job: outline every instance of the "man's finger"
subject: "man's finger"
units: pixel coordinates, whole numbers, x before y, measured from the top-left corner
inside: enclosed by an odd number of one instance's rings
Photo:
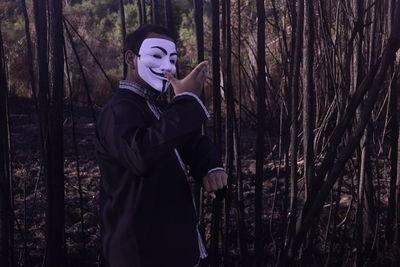
[[[216,199],[216,194],[213,192],[207,194],[211,197],[209,198]]]
[[[165,72],[163,73],[166,78],[167,78],[169,82],[174,83],[175,83],[177,79],[170,73],[169,72]]]
[[[218,187],[218,189],[222,189],[223,187],[223,183],[222,178],[223,180],[221,173],[217,172],[214,176],[215,177],[214,181],[215,180]]]
[[[223,186],[227,186],[227,182],[228,176],[225,172],[223,172],[222,177],[223,182]]]
[[[211,191],[215,191],[218,190],[218,186],[216,182],[216,180],[213,174],[212,173],[207,175],[208,181],[209,182]]]
[[[207,176],[203,178],[203,185],[206,192],[210,192],[211,191],[210,189],[210,185],[208,181]]]
[[[209,72],[209,66],[207,63],[207,66],[205,68],[205,75],[208,76]]]
[[[200,73],[200,71],[204,70],[205,67],[209,68],[208,67],[208,62],[206,61],[202,61],[204,62],[199,63],[193,70],[189,75],[198,75],[196,74]]]
[[[197,82],[203,84],[205,82],[206,78],[208,75],[208,67],[204,67],[202,71],[197,74],[196,78]]]
[[[204,65],[202,69],[202,73],[204,77],[207,77],[209,72],[209,67],[207,63],[206,65]]]

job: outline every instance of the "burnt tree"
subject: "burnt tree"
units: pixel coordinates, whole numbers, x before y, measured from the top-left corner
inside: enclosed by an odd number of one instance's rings
[[[126,30],[125,15],[124,4],[123,0],[120,0],[119,2],[120,20],[121,41],[121,47],[123,48],[126,36]],[[127,66],[125,60],[123,60],[123,79],[124,79],[127,73]]]
[[[155,24],[159,24],[159,14],[158,10],[159,6],[158,4],[158,0],[152,0],[151,3],[152,19],[152,23]]]
[[[212,76],[213,98],[213,130],[214,142],[218,149],[222,150],[222,136],[221,103],[221,96],[220,85],[221,81],[220,72],[220,11],[220,0],[211,1],[212,7]],[[211,239],[210,259],[212,266],[219,266],[218,260],[219,240],[219,232],[222,206],[220,201],[213,201],[212,214]]]
[[[62,0],[53,0],[49,1],[50,25],[50,41],[51,47],[50,52],[51,76],[49,119],[48,129],[47,152],[47,202],[48,207],[47,212],[46,247],[46,252],[44,266],[62,266],[65,264],[64,231],[64,174],[63,117],[64,70],[63,37],[62,8]]]
[[[231,26],[231,0],[225,0],[225,20],[225,34],[224,38],[226,47],[225,48],[225,83],[226,107],[226,126],[225,130],[226,139],[225,158],[227,173],[229,178],[226,191],[225,206],[225,237],[224,243],[225,245],[225,249],[224,253],[225,265],[233,264],[226,261],[230,255],[228,254],[232,244],[230,236],[230,229],[231,227],[230,218],[232,202],[232,186],[235,182],[234,171],[234,124],[235,118],[234,95],[234,90],[232,78],[232,49]]]
[[[13,230],[13,216],[11,194],[12,187],[10,171],[10,156],[9,152],[10,148],[9,135],[8,104],[8,91],[5,67],[5,60],[6,62],[3,46],[3,41],[1,27],[1,20],[0,23],[0,264],[5,267],[14,266],[13,247],[13,241],[14,237]]]
[[[259,267],[263,266],[264,248],[263,235],[264,237],[262,214],[263,216],[263,197],[262,193],[263,189],[264,171],[264,139],[266,131],[266,122],[265,118],[266,112],[265,100],[266,94],[266,77],[265,68],[266,64],[265,57],[265,8],[263,0],[257,0],[257,38],[257,85],[258,83],[257,92],[257,125],[256,148],[256,156],[255,195],[255,242],[256,266]]]

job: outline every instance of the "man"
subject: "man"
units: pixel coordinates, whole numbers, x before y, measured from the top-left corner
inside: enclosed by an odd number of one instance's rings
[[[226,186],[227,176],[222,167],[221,157],[208,138],[200,135],[199,130],[209,115],[199,97],[208,72],[208,62],[202,62],[186,77],[182,80],[175,79],[177,54],[173,39],[167,30],[159,26],[146,24],[127,36],[125,47],[125,61],[127,65],[127,79],[120,82],[119,88],[100,114],[97,124],[98,137],[97,154],[102,176],[101,185],[101,207],[102,243],[104,258],[110,266],[131,266],[188,267],[199,266],[200,260],[207,255],[199,233],[193,197],[188,180],[190,174],[197,182],[203,183],[204,188],[214,199],[216,191]],[[171,83],[176,95],[168,106],[160,102],[160,96],[165,93]]]

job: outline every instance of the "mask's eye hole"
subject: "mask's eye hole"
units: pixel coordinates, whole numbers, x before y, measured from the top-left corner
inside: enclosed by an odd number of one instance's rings
[[[176,64],[176,61],[174,60],[170,60],[171,65],[172,64]]]
[[[152,56],[157,59],[160,59],[163,58],[159,55],[157,54]]]

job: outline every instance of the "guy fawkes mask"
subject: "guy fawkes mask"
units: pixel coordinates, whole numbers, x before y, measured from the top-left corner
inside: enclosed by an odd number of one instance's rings
[[[163,72],[168,72],[175,76],[176,70],[177,56],[176,47],[175,43],[169,40],[164,39],[160,38],[146,38],[142,43],[139,51],[138,64],[138,73],[140,77],[152,87],[156,90],[160,92],[165,92],[170,84],[167,79],[163,74]]]

